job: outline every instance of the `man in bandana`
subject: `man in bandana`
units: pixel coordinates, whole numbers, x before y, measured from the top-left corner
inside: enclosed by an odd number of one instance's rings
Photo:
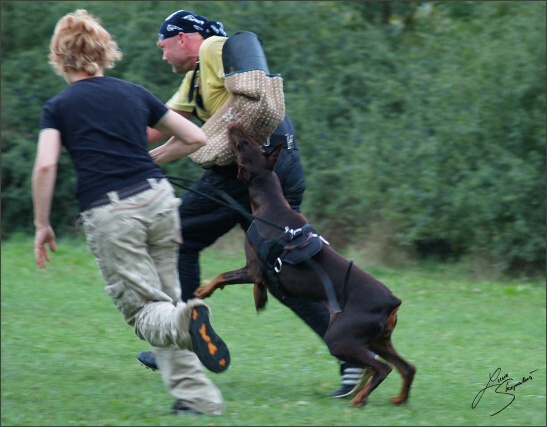
[[[163,61],[170,64],[175,74],[186,74],[179,88],[167,103],[169,108],[189,119],[196,118],[204,123],[204,128],[217,119],[221,111],[232,95],[226,88],[226,80],[232,75],[226,72],[226,48],[223,61],[223,48],[229,36],[221,23],[185,10],[179,10],[166,18],[160,27],[157,45],[163,52]],[[200,274],[199,257],[201,251],[208,247],[238,224],[245,230],[250,225],[247,219],[234,210],[219,204],[193,191],[187,191],[181,196],[182,202],[179,209],[183,238],[179,255],[179,274],[183,301],[193,298],[195,290],[200,286]],[[293,209],[299,212],[305,188],[304,173],[296,143],[295,133],[290,117],[286,116],[264,143],[263,148],[268,151],[278,144],[284,145],[275,170],[280,179],[285,197]],[[250,211],[250,202],[247,187],[237,179],[237,165],[233,162],[220,161],[215,164],[202,164],[206,168],[203,174],[192,186],[193,190],[216,198],[219,190],[225,192]],[[274,286],[269,286],[270,293],[302,319],[322,339],[330,322],[330,312],[324,305],[284,295]],[[343,362],[341,366],[342,381],[340,389],[332,393],[333,397],[350,396],[362,377],[363,368]],[[270,75],[264,60],[260,59],[260,52],[250,46],[250,52],[242,52],[241,57],[257,57],[256,62],[249,61],[246,70],[263,69]],[[153,354],[145,350],[138,355],[139,362],[152,369],[157,369]],[[168,136],[150,128],[148,134],[150,142],[159,142]]]

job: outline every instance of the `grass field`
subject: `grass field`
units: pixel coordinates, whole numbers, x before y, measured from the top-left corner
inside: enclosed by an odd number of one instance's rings
[[[411,425],[415,426],[480,425],[546,425],[546,303],[545,278],[497,281],[471,279],[465,268],[454,265],[426,265],[395,269],[369,264],[358,254],[345,254],[389,286],[403,302],[393,340],[400,354],[418,367],[408,405],[393,407],[388,398],[398,393],[402,380],[395,370],[373,394],[364,408],[352,408],[347,399],[332,399],[327,396],[340,385],[338,366],[324,345],[294,314],[271,297],[265,312],[255,313],[251,285],[230,286],[207,300],[213,314],[213,325],[230,347],[232,358],[230,369],[219,375],[208,373],[223,392],[227,412],[221,416],[173,416],[168,411],[174,400],[163,386],[159,373],[144,369],[134,358],[149,346],[136,338],[103,290],[103,282],[83,239],[58,242],[58,249],[45,270],[38,269],[33,258],[33,241],[27,237],[17,237],[2,244],[1,425],[71,426],[184,425],[206,426],[289,425]],[[244,258],[238,237],[235,244],[217,244],[202,255],[202,271],[205,282],[221,271],[242,267]],[[504,395],[505,388],[487,387],[490,377],[501,379],[507,373],[510,386],[532,377]]]

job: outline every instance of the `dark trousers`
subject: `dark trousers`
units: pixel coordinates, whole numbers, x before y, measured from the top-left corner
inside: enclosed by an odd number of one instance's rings
[[[194,292],[200,285],[200,272],[199,257],[202,250],[208,247],[238,224],[246,231],[251,223],[235,210],[218,203],[192,191],[187,191],[181,197],[182,203],[179,209],[180,213],[183,240],[180,251],[178,268],[183,302],[195,297]],[[220,198],[218,191],[224,191],[251,212],[248,188],[237,179],[237,165],[223,167],[215,167],[206,170],[191,188],[216,198]],[[285,147],[282,151],[275,170],[280,179],[285,196],[292,208],[299,212],[305,188],[303,169],[300,160],[299,151]],[[296,314],[316,333],[323,338],[330,321],[330,314],[326,305],[284,295],[273,285],[269,290],[271,294]]]

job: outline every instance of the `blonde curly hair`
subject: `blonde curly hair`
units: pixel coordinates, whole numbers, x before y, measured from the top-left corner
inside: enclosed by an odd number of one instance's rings
[[[116,61],[121,59],[123,55],[118,46],[109,33],[103,27],[99,19],[93,16],[83,9],[79,9],[66,15],[57,22],[50,44],[49,63],[57,74],[64,77],[68,74],[78,72],[84,72],[92,76],[97,74],[101,69],[114,67]]]

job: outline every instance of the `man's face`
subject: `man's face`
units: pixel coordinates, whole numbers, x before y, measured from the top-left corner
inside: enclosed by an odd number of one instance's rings
[[[190,49],[191,44],[184,33],[180,33],[176,36],[158,41],[157,46],[163,51],[162,60],[170,64],[174,73],[183,74],[194,69],[196,61]]]

